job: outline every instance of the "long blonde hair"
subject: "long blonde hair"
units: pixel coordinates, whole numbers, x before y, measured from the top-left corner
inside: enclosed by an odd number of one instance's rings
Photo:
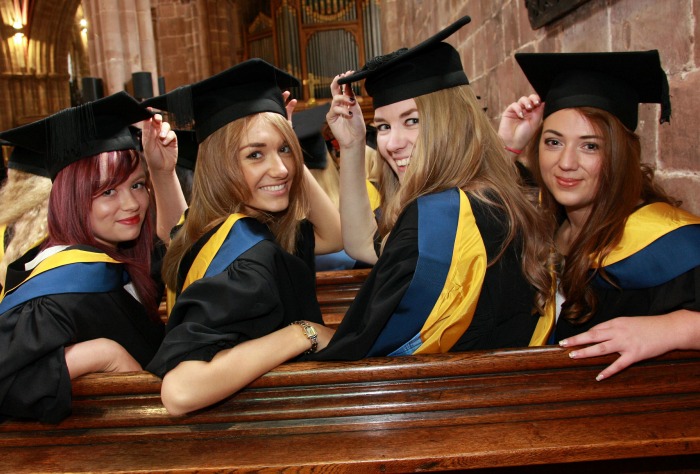
[[[48,233],[47,215],[48,211],[48,202],[52,186],[51,179],[15,169],[9,169],[7,179],[0,191],[0,225],[12,227],[12,238],[6,247],[4,255],[0,263],[0,282],[4,282],[8,265],[21,256],[35,244],[46,237]]]
[[[222,222],[231,214],[243,211],[245,204],[251,197],[241,169],[237,151],[248,130],[259,125],[268,124],[274,127],[282,136],[291,149],[295,164],[288,208],[282,212],[271,214],[260,212],[246,214],[268,225],[280,246],[292,254],[295,250],[300,222],[308,215],[309,199],[303,180],[303,159],[300,145],[292,128],[285,118],[275,113],[265,112],[235,120],[215,132],[200,144],[192,191],[191,203],[185,223],[171,242],[163,262],[163,278],[167,286],[175,291],[177,286],[178,268],[184,255],[198,239]]]
[[[340,193],[339,186],[339,172],[336,164],[329,152],[328,153],[326,167],[322,169],[316,168],[309,168],[309,170],[323,190],[328,196],[337,209],[339,206]]]
[[[514,164],[507,158],[501,141],[482,109],[470,87],[465,85],[441,90],[415,98],[420,120],[419,135],[414,147],[413,157],[398,191],[386,205],[384,218],[387,226],[393,226],[401,212],[411,203],[421,196],[457,187],[467,192],[476,199],[502,209],[507,214],[509,231],[499,254],[489,265],[493,265],[500,257],[510,243],[517,239],[522,243],[521,257],[523,274],[537,291],[536,307],[542,313],[550,293],[552,277],[545,264],[551,249],[551,233],[547,233],[543,217],[528,198],[519,182]]]

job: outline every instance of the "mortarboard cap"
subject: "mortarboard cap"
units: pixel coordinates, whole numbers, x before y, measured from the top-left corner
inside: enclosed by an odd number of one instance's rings
[[[137,101],[123,91],[104,98],[75,107],[65,109],[44,119],[0,133],[0,137],[18,146],[46,155],[46,167],[53,181],[60,170],[84,157],[92,156],[103,152],[132,149],[139,150],[140,146],[136,129],[128,126],[149,118],[153,115],[140,105]]]
[[[440,90],[468,84],[468,79],[463,69],[459,53],[449,44],[442,41],[471,21],[470,16],[464,16],[435,35],[410,49],[403,48],[389,54],[373,58],[358,72],[340,79],[338,84],[345,84],[365,79],[365,89],[372,98],[375,109],[380,107]]]
[[[185,168],[194,171],[196,164],[198,149],[198,144],[196,140],[195,132],[191,130],[173,130],[177,136],[178,144],[178,150],[177,165]]]
[[[287,117],[282,91],[300,85],[298,79],[256,57],[239,64],[200,82],[178,88],[166,94],[146,100],[142,105],[166,111],[173,115],[169,118],[179,129],[193,122],[198,144],[217,130],[229,123],[243,117],[262,112],[274,112]]]
[[[49,177],[49,174],[45,166],[45,156],[42,154],[20,146],[15,146],[10,142],[0,139],[0,146],[14,147],[8,160],[8,168],[14,169],[25,172],[44,177]]]
[[[328,149],[321,129],[326,121],[326,116],[330,108],[330,103],[326,104],[302,111],[294,114],[293,119],[294,130],[299,140],[302,149],[304,161],[308,168],[313,169],[325,169],[327,165],[327,161]]]
[[[515,57],[529,82],[545,103],[544,118],[561,109],[587,106],[602,109],[616,116],[628,128],[633,131],[637,128],[639,103],[658,103],[662,105],[660,123],[670,121],[671,109],[667,77],[662,68],[658,50],[639,52],[554,53],[517,53]]]

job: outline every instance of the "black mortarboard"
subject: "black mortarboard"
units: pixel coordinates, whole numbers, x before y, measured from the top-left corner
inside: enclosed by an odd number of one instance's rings
[[[44,119],[0,133],[0,137],[18,146],[46,155],[46,167],[53,181],[60,170],[84,157],[95,155],[103,152],[132,149],[139,150],[140,145],[135,129],[128,126],[151,117],[151,113],[144,108],[132,97],[123,91],[107,97],[75,107],[65,109]]]
[[[386,55],[374,57],[358,72],[340,79],[338,84],[345,84],[365,79],[365,90],[373,98],[374,108],[380,107],[440,90],[468,84],[468,79],[463,69],[459,53],[449,44],[442,41],[471,21],[470,16],[464,16],[435,35],[410,49],[403,48]]]
[[[188,169],[194,171],[196,163],[198,150],[198,144],[196,140],[195,132],[190,130],[174,130],[177,136],[178,144],[178,150],[177,165]]]
[[[239,64],[200,82],[178,88],[169,93],[143,101],[143,105],[170,112],[169,119],[179,128],[183,128],[193,120],[198,144],[214,132],[230,122],[246,116],[262,112],[274,112],[287,117],[282,91],[300,85],[299,80],[259,58],[254,58]]]
[[[562,109],[587,106],[602,109],[618,117],[625,126],[633,131],[637,128],[639,103],[658,103],[662,105],[660,123],[670,121],[671,109],[667,77],[662,68],[658,51],[653,50],[642,52],[552,53],[517,53],[515,57],[531,85],[545,102],[544,117]]]
[[[31,150],[11,143],[4,140],[0,140],[0,146],[13,146],[13,150],[8,160],[8,168],[14,169],[25,172],[44,177],[49,177],[49,174],[45,166],[45,156],[41,153],[36,152]]]
[[[322,131],[323,125],[326,121],[326,116],[330,108],[330,103],[295,113],[293,119],[294,130],[299,140],[302,149],[304,161],[308,168],[313,169],[325,169],[327,165],[327,161],[328,149]]]

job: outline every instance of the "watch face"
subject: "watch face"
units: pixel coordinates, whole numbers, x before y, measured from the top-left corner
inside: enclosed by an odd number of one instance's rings
[[[308,325],[304,328],[309,337],[312,337],[317,336],[317,332],[315,328],[313,326],[309,325]]]

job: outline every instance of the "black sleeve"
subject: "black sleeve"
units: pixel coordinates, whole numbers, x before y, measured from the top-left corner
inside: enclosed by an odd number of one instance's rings
[[[558,340],[582,333],[603,322],[622,316],[636,316],[663,315],[679,309],[686,309],[700,312],[700,267],[696,267],[661,285],[652,288],[628,290],[594,288],[598,300],[596,313],[593,318],[582,324],[575,324],[563,318],[558,319],[556,329],[556,336]]]
[[[71,397],[71,384],[65,360],[64,347],[74,339],[74,329],[68,315],[49,298],[36,298],[15,309],[8,311],[0,317],[0,400],[0,413],[6,416],[34,418],[44,422],[58,422],[70,413]]]
[[[178,298],[168,322],[166,336],[158,352],[146,369],[161,377],[185,360],[195,360],[210,361],[219,351],[233,347],[242,342],[264,336],[298,319],[305,319],[316,322],[322,321],[319,307],[315,297],[314,280],[306,265],[298,258],[286,253],[273,242],[263,240],[239,257],[221,274],[199,280],[188,287]]]
[[[357,360],[366,356],[387,322],[391,318],[409,286],[414,274],[418,258],[418,214],[417,205],[414,203],[409,206],[396,223],[381,257],[376,264],[348,310],[327,348],[317,353],[304,356],[305,360]]]

